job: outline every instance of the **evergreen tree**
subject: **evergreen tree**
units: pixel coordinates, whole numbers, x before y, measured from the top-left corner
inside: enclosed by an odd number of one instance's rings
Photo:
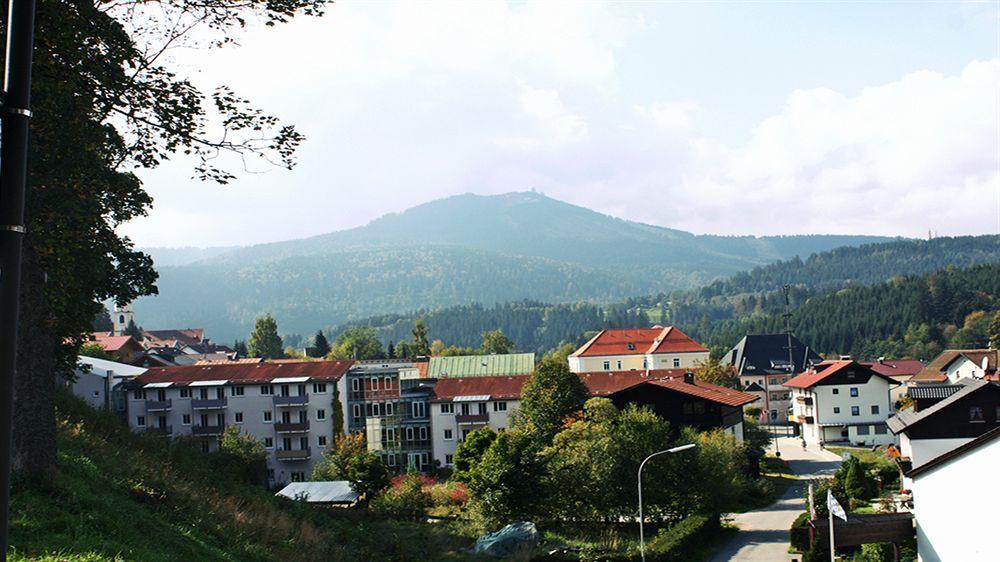
[[[318,330],[314,338],[313,344],[314,352],[314,357],[324,358],[330,353],[331,347],[322,330]]]
[[[428,356],[430,353],[430,344],[428,340],[428,334],[422,317],[415,321],[412,333],[412,346],[410,351],[414,357],[419,356]]]
[[[129,321],[123,333],[137,339],[141,339],[142,330],[135,323],[133,319],[129,319]]]
[[[113,323],[109,312],[106,307],[102,306],[100,309],[94,316],[91,327],[93,332],[109,332],[113,330]]]
[[[249,353],[247,347],[246,340],[234,340],[233,349],[239,357],[249,357]]]
[[[284,355],[282,340],[278,333],[277,323],[269,313],[257,318],[254,330],[251,333],[247,342],[247,346],[248,354],[252,357],[258,357],[266,359],[273,359],[282,358]]]

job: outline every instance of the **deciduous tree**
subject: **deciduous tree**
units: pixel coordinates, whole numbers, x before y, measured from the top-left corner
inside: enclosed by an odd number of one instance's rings
[[[514,348],[514,343],[499,329],[491,331],[482,332],[482,351],[486,354],[507,354],[512,352]]]
[[[275,359],[284,357],[284,353],[282,340],[278,333],[277,323],[269,313],[257,318],[254,329],[251,333],[247,342],[247,348],[248,352],[251,357],[258,357],[266,359]]]
[[[553,436],[561,429],[567,416],[582,409],[588,395],[587,389],[579,376],[569,371],[567,363],[549,359],[539,362],[523,388],[520,406],[513,415],[513,424],[539,438],[539,443],[548,444]]]
[[[374,329],[367,327],[345,329],[335,340],[329,355],[330,359],[349,359],[362,360],[383,358],[385,355],[380,342]]]

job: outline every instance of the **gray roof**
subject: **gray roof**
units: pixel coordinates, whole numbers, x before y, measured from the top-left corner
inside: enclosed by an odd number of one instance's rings
[[[736,368],[740,375],[793,374],[789,369],[789,334],[750,334],[741,339],[739,343],[724,356],[722,362]],[[822,359],[814,350],[810,349],[794,336],[790,336],[794,366],[794,373],[799,373],[805,370],[809,364],[820,362]]]
[[[948,397],[962,389],[964,385],[960,383],[955,384],[929,385],[914,385],[909,387],[907,392],[911,399],[942,399]]]
[[[968,379],[963,381],[964,385],[960,390],[954,392],[950,396],[923,410],[915,412],[911,409],[904,410],[887,420],[887,425],[894,434],[898,434],[917,423],[932,416],[936,413],[967,396],[991,384],[987,381],[975,379]]]
[[[318,481],[314,482],[294,482],[289,484],[275,495],[298,500],[303,500],[310,503],[352,503],[358,499],[359,495],[352,487],[349,481]]]

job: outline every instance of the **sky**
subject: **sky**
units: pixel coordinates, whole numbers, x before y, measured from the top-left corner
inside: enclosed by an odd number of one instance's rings
[[[323,18],[302,18],[274,27],[255,26],[238,36],[238,44],[214,50],[178,50],[171,55],[170,66],[207,90],[224,83],[306,135],[292,171],[257,165],[225,188],[193,179],[193,162],[180,158],[139,174],[155,201],[151,213],[121,228],[138,246],[199,246],[240,245],[299,238],[362,225],[382,215],[459,193],[491,194],[530,190],[614,216],[698,233],[767,235],[821,233],[915,236],[1000,233],[1000,13],[997,3],[624,3],[493,2],[369,3],[342,1],[330,7]]]

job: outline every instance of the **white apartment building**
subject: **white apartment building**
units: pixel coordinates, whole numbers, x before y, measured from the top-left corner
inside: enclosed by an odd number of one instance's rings
[[[457,447],[471,431],[486,427],[500,432],[509,426],[509,416],[519,406],[521,390],[529,375],[510,376],[483,376],[437,379],[430,403],[433,457],[443,466],[452,466],[454,453]]]
[[[569,369],[575,373],[606,371],[630,371],[668,369],[692,369],[709,360],[709,351],[694,340],[675,327],[658,327],[643,329],[611,329],[603,330],[569,356]]]
[[[204,452],[217,451],[220,437],[227,426],[234,426],[260,440],[269,454],[267,464],[269,481],[273,484],[307,480],[313,468],[333,439],[334,387],[352,365],[352,361],[317,361],[293,363],[223,364],[150,368],[129,383],[127,413],[129,426],[135,431],[152,431],[168,436],[194,436]]]
[[[850,360],[824,362],[785,382],[784,386],[792,389],[792,422],[798,425],[802,439],[812,444],[843,442],[867,445],[895,443],[896,439],[888,430],[886,422],[894,407],[889,390],[898,383],[889,377],[880,374],[868,367]]]
[[[145,372],[145,368],[139,367],[104,359],[80,356],[77,363],[83,368],[77,367],[74,371],[75,381],[65,381],[67,385],[76,396],[81,398],[94,408],[122,412],[126,410],[125,395],[122,385]]]

